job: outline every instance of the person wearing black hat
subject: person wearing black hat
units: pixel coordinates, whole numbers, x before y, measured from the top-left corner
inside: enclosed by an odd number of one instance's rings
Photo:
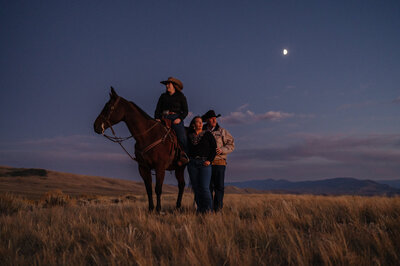
[[[231,153],[234,149],[234,139],[230,133],[225,129],[219,126],[216,119],[222,115],[218,114],[217,116],[214,110],[208,110],[201,118],[207,123],[203,127],[212,133],[216,141],[217,146],[216,151],[216,155],[212,163],[212,172],[210,185],[210,189],[213,199],[213,208],[216,212],[222,209],[223,205],[224,189],[224,185],[225,171],[227,163],[227,154]]]
[[[179,142],[185,153],[181,154],[180,162],[187,163],[187,156],[188,150],[186,133],[183,121],[188,114],[188,107],[186,98],[182,92],[183,87],[183,83],[179,80],[173,77],[170,77],[166,80],[159,83],[166,85],[166,92],[162,94],[159,98],[156,108],[154,116],[156,120],[160,121],[161,118],[165,118],[171,120],[171,127],[175,132],[177,136]]]

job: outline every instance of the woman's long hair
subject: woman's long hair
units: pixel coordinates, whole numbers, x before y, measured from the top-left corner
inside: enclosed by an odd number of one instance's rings
[[[194,128],[195,121],[198,117],[199,118],[202,120],[202,117],[198,115],[196,116],[192,119],[190,123],[188,132],[189,134],[194,132],[195,131]]]

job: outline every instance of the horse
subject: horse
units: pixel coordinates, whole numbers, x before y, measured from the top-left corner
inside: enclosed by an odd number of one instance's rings
[[[174,170],[177,181],[179,190],[176,205],[176,209],[180,208],[185,185],[184,174],[185,165],[179,165],[176,161],[179,152],[179,145],[175,134],[171,128],[156,120],[151,117],[134,103],[119,96],[111,86],[110,98],[94,122],[94,131],[98,134],[103,134],[108,127],[115,134],[112,126],[122,121],[126,124],[132,136],[135,140],[135,159],[138,164],[139,172],[144,182],[148,198],[149,211],[153,211],[154,207],[152,192],[152,177],[151,170],[155,169],[156,180],[155,191],[157,198],[156,212],[160,212],[161,208],[161,201],[162,187],[166,170]]]

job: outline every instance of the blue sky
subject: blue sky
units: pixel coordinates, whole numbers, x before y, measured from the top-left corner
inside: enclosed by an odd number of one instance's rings
[[[92,124],[108,98],[109,86],[113,86],[121,96],[135,102],[152,116],[158,97],[166,89],[158,82],[170,76],[182,79],[191,114],[201,114],[212,108],[222,115],[219,123],[231,132],[236,142],[236,150],[229,157],[226,179],[230,181],[269,178],[295,180],[308,180],[349,176],[362,179],[400,179],[400,50],[400,1],[355,1],[205,1],[0,1],[0,86],[1,90],[0,105],[0,165],[19,167],[35,167],[75,173],[116,177],[140,180],[135,164],[117,145],[94,133]],[[116,127],[119,135],[125,136],[129,133],[123,124]],[[133,141],[125,144],[133,151]],[[288,55],[282,55],[282,49],[288,49]],[[174,182],[168,173],[166,182]]]

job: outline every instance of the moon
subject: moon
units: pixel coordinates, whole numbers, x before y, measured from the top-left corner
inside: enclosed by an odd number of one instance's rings
[[[287,49],[283,49],[282,53],[284,53],[282,54],[286,56],[288,54],[288,50]]]

